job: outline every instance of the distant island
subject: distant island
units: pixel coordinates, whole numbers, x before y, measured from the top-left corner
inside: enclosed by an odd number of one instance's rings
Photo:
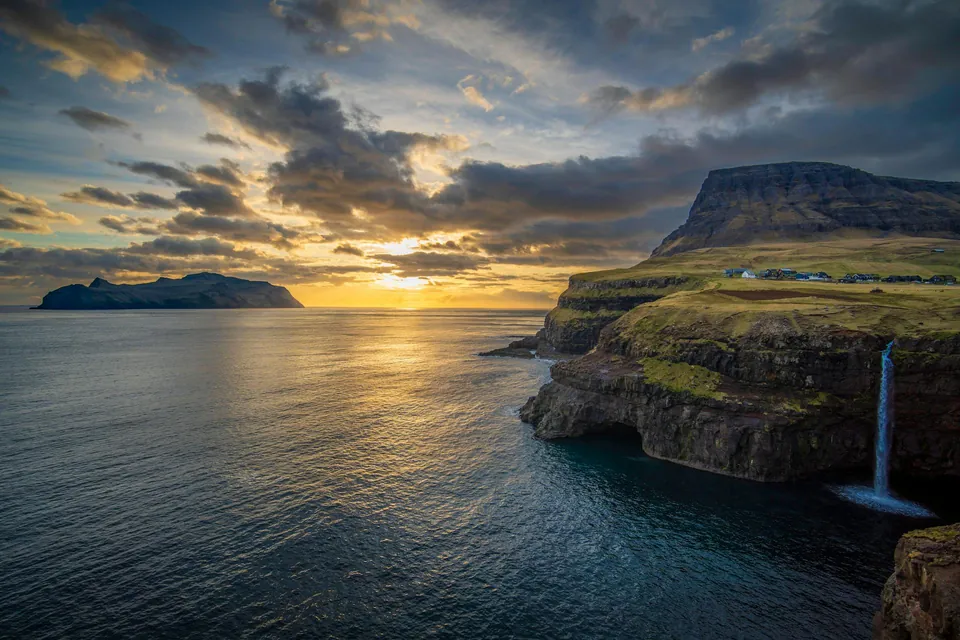
[[[138,284],[113,284],[97,276],[88,286],[80,284],[69,285],[54,290],[45,295],[40,305],[33,308],[44,310],[108,310],[131,309],[214,309],[237,308],[302,308],[303,306],[286,288],[263,281],[252,281],[205,272],[187,275],[180,279],[162,277],[153,282]]]

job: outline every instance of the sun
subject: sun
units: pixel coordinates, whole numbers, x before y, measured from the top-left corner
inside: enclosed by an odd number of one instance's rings
[[[402,277],[391,274],[386,274],[375,280],[376,284],[382,287],[390,289],[415,290],[422,288],[428,281],[418,277]]]

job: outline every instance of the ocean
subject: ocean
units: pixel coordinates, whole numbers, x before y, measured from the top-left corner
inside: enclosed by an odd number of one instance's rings
[[[518,407],[550,378],[548,361],[476,357],[542,325],[543,312],[458,310],[424,311],[299,309],[279,310],[63,312],[7,310],[0,321],[0,638],[280,638],[291,637],[384,638],[867,638],[900,533],[932,522],[875,512],[842,500],[823,483],[759,484],[705,473],[646,457],[633,439],[539,442],[518,418]]]

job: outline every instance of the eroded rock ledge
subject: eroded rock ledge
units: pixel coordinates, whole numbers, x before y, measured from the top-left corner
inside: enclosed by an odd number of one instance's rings
[[[960,523],[910,532],[901,537],[895,552],[895,571],[886,582],[882,595],[882,605],[874,620],[873,636],[875,640],[957,640],[960,636]]]
[[[711,319],[700,319],[695,310],[701,306],[692,300],[679,314],[676,305],[653,304],[640,307],[603,331],[596,349],[584,357],[553,365],[552,381],[522,407],[521,418],[535,426],[535,436],[550,439],[629,429],[638,433],[644,451],[652,456],[723,474],[763,481],[782,481],[807,477],[829,470],[869,468],[872,462],[877,384],[881,373],[880,353],[892,336],[834,326],[820,326],[814,318],[779,312],[736,312],[726,317],[711,305]],[[896,351],[896,424],[893,469],[917,475],[960,475],[960,339],[955,333],[936,336],[899,338]]]

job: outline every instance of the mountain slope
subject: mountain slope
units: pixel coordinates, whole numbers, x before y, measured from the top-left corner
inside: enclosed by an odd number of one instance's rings
[[[651,257],[663,257],[699,248],[743,245],[804,239],[815,241],[848,237],[881,237],[892,234],[932,237],[960,238],[960,183],[877,176],[851,167],[821,162],[792,162],[787,163],[739,167],[712,171],[705,180],[685,223],[665,238]]]
[[[190,309],[213,308],[302,308],[302,304],[293,297],[286,288],[261,281],[252,281],[210,273],[198,273],[185,276],[181,279],[160,278],[154,282],[134,285],[116,285],[97,277],[89,286],[78,284],[62,287],[47,294],[38,309],[84,310],[103,309]]]

